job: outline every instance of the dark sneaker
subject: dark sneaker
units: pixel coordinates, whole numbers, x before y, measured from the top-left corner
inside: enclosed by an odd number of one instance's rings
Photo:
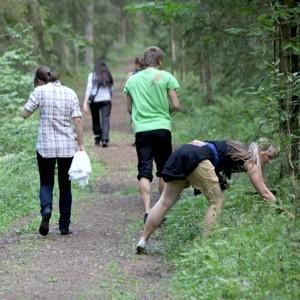
[[[72,234],[72,231],[67,228],[62,228],[64,229],[60,229],[61,236],[62,235],[67,235]]]
[[[107,141],[103,141],[102,143],[102,147],[104,147],[104,148],[108,146]]]
[[[148,213],[145,213],[144,218],[144,225],[146,222],[148,217]]]
[[[51,213],[46,213],[42,218],[41,223],[39,228],[39,232],[42,236],[46,236],[48,234],[49,230],[49,222],[51,217]]]
[[[145,254],[146,254],[146,250],[145,248],[146,244],[144,240],[141,239],[137,245],[136,248],[136,252],[138,255]]]

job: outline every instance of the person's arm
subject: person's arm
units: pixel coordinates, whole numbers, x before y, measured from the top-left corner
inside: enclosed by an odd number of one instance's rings
[[[274,195],[268,188],[265,184],[262,172],[261,170],[254,162],[250,161],[245,161],[244,166],[248,174],[253,185],[261,197],[265,200],[271,202],[273,202],[277,199]]]
[[[84,151],[83,136],[83,129],[81,119],[81,117],[74,117],[73,120],[75,127],[75,131],[77,136],[78,146],[78,150],[80,151]]]
[[[31,93],[27,102],[24,107],[22,112],[21,113],[21,117],[23,117],[25,119],[29,118],[33,113],[35,110],[39,108],[39,104],[41,97],[41,91],[40,86],[38,87],[36,87],[32,93]]]
[[[131,94],[127,94],[127,111],[131,116],[132,112],[132,99],[130,95]]]
[[[170,105],[171,111],[179,111],[180,109],[180,103],[175,89],[170,89],[168,92],[169,97],[170,101]]]
[[[88,112],[89,107],[88,102],[89,95],[92,93],[93,85],[93,73],[90,73],[88,77],[86,89],[85,93],[85,97],[83,103],[83,110],[84,112]]]
[[[32,114],[33,113],[25,109],[21,112],[21,116],[25,119],[29,118]]]
[[[89,107],[88,109],[89,106],[88,105],[88,100],[89,96],[87,95],[86,95],[83,102],[83,110],[84,112],[88,112]]]

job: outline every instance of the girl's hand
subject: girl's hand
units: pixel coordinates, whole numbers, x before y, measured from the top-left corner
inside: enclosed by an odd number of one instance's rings
[[[86,114],[88,111],[88,103],[86,102],[84,102],[83,106],[83,110]]]
[[[79,151],[85,151],[85,149],[84,145],[77,145],[76,150]]]

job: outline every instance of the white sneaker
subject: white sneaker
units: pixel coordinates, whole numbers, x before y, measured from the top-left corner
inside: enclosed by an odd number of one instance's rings
[[[136,253],[139,254],[146,254],[146,248],[145,250],[146,243],[144,239],[140,239],[140,240],[137,245],[136,248]]]

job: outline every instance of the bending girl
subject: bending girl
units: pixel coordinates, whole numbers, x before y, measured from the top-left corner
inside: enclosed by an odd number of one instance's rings
[[[209,201],[209,205],[205,217],[203,234],[204,238],[208,237],[224,202],[224,193],[223,191],[226,187],[226,178],[229,178],[233,172],[247,171],[253,185],[259,194],[265,201],[274,202],[275,198],[274,194],[269,190],[264,181],[262,167],[270,162],[278,154],[275,146],[265,139],[259,141],[247,145],[237,141],[228,140],[205,142],[195,140],[189,144],[186,144],[177,149],[169,158],[162,172],[162,177],[166,184],[159,200],[153,207],[150,212],[141,237],[136,248],[138,254],[144,253],[146,244],[150,236],[161,223],[166,213],[172,206],[184,188],[190,185],[202,192]]]

